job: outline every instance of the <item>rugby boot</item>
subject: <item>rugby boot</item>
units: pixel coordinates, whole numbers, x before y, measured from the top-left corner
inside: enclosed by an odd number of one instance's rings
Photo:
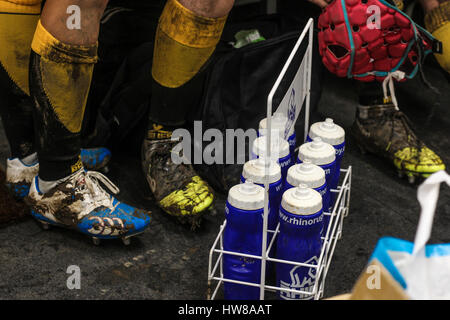
[[[209,185],[201,178],[195,172],[191,164],[183,163],[178,164],[174,163],[172,156],[173,149],[181,140],[161,139],[153,139],[157,136],[168,136],[165,134],[158,134],[149,129],[147,139],[144,140],[142,148],[142,162],[143,170],[152,193],[159,207],[168,214],[175,217],[182,223],[188,223],[193,231],[200,225],[202,216],[211,205],[213,203],[214,195]]]
[[[84,166],[87,170],[91,170],[98,171],[100,170],[106,173],[109,171],[107,166],[111,158],[111,151],[106,148],[89,148],[81,149],[81,160]]]
[[[18,158],[7,158],[6,175],[6,184],[16,200],[21,200],[28,194],[31,183],[34,177],[38,174],[39,168],[39,163],[36,161],[31,164],[27,164]],[[111,152],[105,148],[92,148],[90,149],[81,149],[81,159],[85,168],[88,170],[96,170],[107,171],[107,165],[111,157]]]
[[[95,244],[99,244],[100,239],[112,239],[121,238],[126,246],[130,243],[129,238],[143,232],[150,222],[150,212],[132,207],[120,202],[101,187],[100,182],[114,194],[118,193],[119,189],[108,179],[99,172],[91,171],[85,171],[81,169],[58,183],[46,193],[42,193],[39,188],[39,180],[38,175],[33,179],[29,193],[25,200],[30,207],[32,216],[42,224],[45,229],[52,225],[76,230],[91,237]]]
[[[21,200],[28,195],[31,183],[34,178],[38,173],[39,169],[39,164],[37,161],[31,164],[27,164],[18,158],[7,158],[6,173],[6,185],[16,200]]]
[[[388,103],[386,104],[367,106],[359,106],[357,110],[356,118],[351,130],[359,147],[363,153],[367,151],[374,154],[382,156],[391,161],[398,171],[400,177],[407,175],[409,183],[414,183],[416,177],[427,177],[433,173],[441,170],[445,170],[445,165],[439,156],[425,145],[416,135],[411,127],[411,123],[405,114],[395,108],[393,104]]]

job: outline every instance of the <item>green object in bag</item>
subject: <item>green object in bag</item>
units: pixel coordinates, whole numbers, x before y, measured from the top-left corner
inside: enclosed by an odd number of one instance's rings
[[[233,43],[233,47],[237,49],[245,46],[249,44],[258,42],[266,40],[259,32],[257,29],[253,29],[249,30],[242,30],[236,33],[235,36],[236,42]]]

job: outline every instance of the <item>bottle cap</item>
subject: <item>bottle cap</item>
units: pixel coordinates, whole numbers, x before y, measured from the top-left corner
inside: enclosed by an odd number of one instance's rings
[[[287,211],[292,214],[301,215],[311,215],[316,213],[322,209],[322,198],[320,194],[316,191],[310,188],[308,188],[306,184],[300,184],[298,187],[292,188],[284,192],[281,205]]]
[[[338,125],[334,123],[333,119],[327,118],[322,122],[318,122],[311,125],[309,133],[310,138],[313,139],[316,137],[320,137],[323,141],[332,145],[337,145],[342,144],[345,140],[345,132],[343,128]]]
[[[273,157],[277,159],[286,157],[290,154],[289,143],[285,140],[277,136],[271,136],[271,148],[270,153]],[[260,156],[267,156],[266,152],[267,136],[262,136],[254,140],[253,148],[252,150],[255,155]]]
[[[249,161],[244,164],[243,169],[242,176],[247,180],[249,179],[258,184],[264,184],[265,182],[266,171],[268,171],[269,179],[269,183],[274,183],[281,179],[281,169],[279,164],[273,160],[262,157],[255,159]]]
[[[288,118],[282,114],[280,113],[274,113],[271,120],[271,127],[272,133],[275,129],[281,138],[285,138],[285,132],[288,120]],[[267,127],[267,118],[263,118],[259,123],[259,132],[261,136],[262,136],[266,135]]]
[[[323,142],[320,137],[315,137],[312,142],[305,143],[299,147],[298,157],[302,162],[306,159],[311,160],[313,164],[320,165],[325,165],[330,163],[334,161],[336,157],[336,152],[333,146],[327,143]]]
[[[264,207],[264,189],[260,186],[255,184],[249,179],[244,183],[233,186],[229,191],[228,196],[228,200],[229,204],[236,208],[244,210],[256,210],[260,209]]]
[[[287,175],[287,181],[290,185],[295,186],[304,183],[310,188],[318,188],[322,186],[326,181],[325,174],[324,170],[320,167],[316,165],[312,164],[311,160],[306,159],[301,163],[293,166],[289,168]]]

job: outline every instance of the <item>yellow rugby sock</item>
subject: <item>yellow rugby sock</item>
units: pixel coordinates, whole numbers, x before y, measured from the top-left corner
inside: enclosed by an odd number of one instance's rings
[[[39,57],[39,62],[38,66],[45,95],[59,120],[64,126],[68,130],[73,133],[80,133],[94,66],[97,60],[97,44],[85,46],[86,45],[75,45],[62,43],[50,34],[39,21],[36,30],[32,43],[32,49]]]
[[[41,8],[41,4],[42,0],[0,0],[0,13],[8,13],[31,14],[40,14]]]
[[[28,81],[29,59],[31,47],[31,43],[36,26],[39,18],[41,7],[41,0],[0,0],[0,61],[1,65],[6,71],[13,82],[24,92],[29,96],[29,85]]]
[[[97,44],[91,45],[75,45],[64,43],[54,37],[39,21],[36,30],[31,46],[32,50],[30,60],[30,90],[35,102],[34,120],[38,154],[40,165],[39,174],[40,178],[46,181],[55,181],[74,173],[83,167],[80,157],[81,139],[81,130],[85,107],[92,78],[94,64],[97,60]]]
[[[442,3],[436,8],[431,11],[425,15],[425,24],[426,28],[437,40],[441,41],[443,46],[443,50],[442,54],[435,54],[436,59],[442,67],[444,69],[450,74],[450,1],[446,2]]]
[[[155,39],[152,75],[157,82],[163,86],[171,88],[177,88],[189,81],[196,74],[209,58],[215,49],[223,30],[227,17],[213,18],[202,17],[196,14],[182,5],[176,0],[168,0],[159,21]]]

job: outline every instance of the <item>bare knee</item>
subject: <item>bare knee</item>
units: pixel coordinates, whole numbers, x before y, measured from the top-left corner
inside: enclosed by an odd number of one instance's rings
[[[109,0],[47,0],[43,9],[41,17],[42,24],[54,37],[63,42],[83,45],[92,44],[97,41],[99,32],[100,20]]]

